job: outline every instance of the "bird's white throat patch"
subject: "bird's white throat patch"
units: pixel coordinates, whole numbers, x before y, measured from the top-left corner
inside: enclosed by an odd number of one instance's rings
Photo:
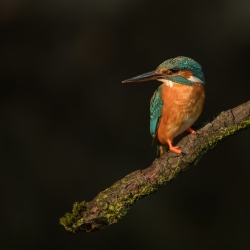
[[[173,87],[174,83],[175,85],[176,83],[170,80],[164,79],[157,79],[160,81],[167,85],[167,86],[172,87]]]

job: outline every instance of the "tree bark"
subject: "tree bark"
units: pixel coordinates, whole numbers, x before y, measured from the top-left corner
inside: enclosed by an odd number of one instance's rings
[[[145,169],[135,171],[115,183],[109,188],[101,192],[90,202],[76,202],[73,206],[72,213],[67,213],[60,220],[60,224],[64,226],[67,231],[75,233],[81,231],[88,232],[98,230],[108,225],[118,222],[128,211],[133,204],[145,196],[153,193],[158,189],[177,177],[180,173],[188,169],[192,164],[196,164],[201,157],[210,149],[214,147],[217,143],[231,135],[235,134],[244,129],[250,127],[250,101],[241,105],[223,112],[213,117],[199,128],[194,135],[190,134],[184,137],[178,144],[183,153],[179,155],[170,151],[166,153],[159,158],[155,159],[151,166]]]

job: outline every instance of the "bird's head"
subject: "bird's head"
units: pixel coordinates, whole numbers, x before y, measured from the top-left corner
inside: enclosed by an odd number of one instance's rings
[[[177,56],[179,57],[169,59],[165,61],[157,67],[157,69],[151,72],[134,77],[127,80],[123,81],[123,83],[132,82],[137,82],[153,80],[158,80],[165,83],[171,87],[175,83],[190,85],[197,83],[205,84],[205,79],[202,70],[202,68],[199,63],[190,58],[182,56]]]

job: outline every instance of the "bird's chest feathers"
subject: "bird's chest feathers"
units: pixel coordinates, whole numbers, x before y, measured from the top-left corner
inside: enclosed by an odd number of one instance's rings
[[[201,104],[203,104],[204,98],[204,89],[202,85],[200,84],[195,84],[191,86],[188,85],[172,83],[172,85],[168,85],[164,83],[162,86],[162,99],[164,104],[163,107],[163,112],[167,112],[171,110],[178,112],[189,112],[189,110],[192,110],[194,106]]]
[[[192,125],[201,113],[205,97],[204,92],[204,87],[200,84],[195,84],[191,86],[182,84],[177,84],[175,83],[171,86],[164,83],[162,86],[162,96],[163,104],[162,113],[161,126],[171,129],[185,130]]]

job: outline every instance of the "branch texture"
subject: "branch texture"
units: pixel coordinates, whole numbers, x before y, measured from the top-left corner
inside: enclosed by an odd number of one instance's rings
[[[60,224],[64,226],[67,231],[75,233],[81,231],[89,232],[97,230],[111,224],[116,223],[124,216],[135,202],[146,196],[155,192],[156,190],[165,185],[176,177],[182,172],[186,170],[200,159],[202,155],[212,148],[220,141],[244,129],[250,127],[250,100],[242,105],[221,113],[207,122],[197,131],[195,135],[190,134],[183,138],[177,145],[182,149],[183,153],[179,155],[169,151],[159,158],[155,159],[151,166],[143,170],[138,170],[126,176],[122,179],[115,183],[109,188],[101,192],[90,202],[76,202],[73,206],[72,213],[67,213],[60,220]]]

